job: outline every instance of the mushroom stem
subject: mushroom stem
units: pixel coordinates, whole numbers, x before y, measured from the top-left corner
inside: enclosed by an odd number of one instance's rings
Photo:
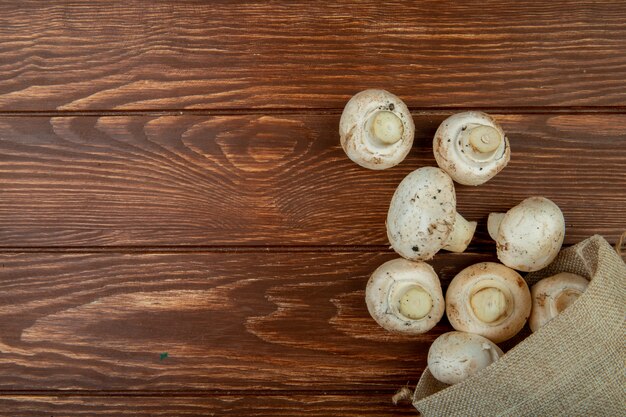
[[[499,147],[503,140],[503,138],[498,131],[498,130],[490,126],[478,124],[471,124],[467,126],[466,130],[461,132],[461,141],[464,143],[469,143],[478,153],[492,153]]]
[[[457,212],[455,215],[455,220],[453,228],[444,245],[443,249],[453,252],[464,252],[473,237],[477,224],[475,221],[468,221],[465,219]]]
[[[576,289],[572,288],[565,289],[555,297],[554,305],[556,310],[559,314],[562,312],[577,300],[582,294],[582,292]]]
[[[470,300],[470,304],[474,313],[479,320],[486,323],[493,323],[506,314],[507,310],[507,301],[504,293],[497,288],[493,287],[488,287],[480,290],[471,296]]]
[[[397,142],[402,138],[404,131],[402,120],[392,112],[388,111],[377,111],[370,119],[370,131],[373,137],[379,144],[384,146],[393,144]]]
[[[433,303],[432,298],[428,292],[418,285],[410,288],[400,297],[399,306],[399,312],[406,317],[413,320],[418,320],[423,318],[431,311]]]
[[[505,213],[490,213],[488,217],[487,227],[488,229],[488,233],[491,238],[496,241],[498,240],[498,231],[500,227],[502,221],[505,216]]]

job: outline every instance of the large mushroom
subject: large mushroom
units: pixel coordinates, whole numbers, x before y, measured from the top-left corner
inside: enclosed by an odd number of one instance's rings
[[[589,281],[585,278],[576,274],[563,272],[546,278],[544,278],[531,287],[532,304],[532,310],[529,321],[530,328],[534,332],[546,324],[555,317],[576,301],[587,288]]]
[[[429,260],[441,249],[457,252],[463,252],[470,243],[476,227],[476,222],[469,222],[456,212],[456,199],[453,182],[449,176],[439,168],[431,167],[424,167],[416,170],[406,176],[398,186],[391,200],[386,223],[388,238],[394,250],[406,259],[415,260]]]
[[[465,268],[454,277],[450,284],[446,293],[446,311],[450,324],[457,330],[481,335],[497,343],[510,339],[522,329],[531,312],[531,296],[527,283],[517,272],[501,264],[489,262],[483,262]]]
[[[429,350],[427,360],[429,370],[436,379],[447,384],[455,384],[464,380],[498,360],[503,354],[502,350],[496,345],[485,337],[475,334],[453,331],[441,335],[434,341]]]
[[[496,241],[498,259],[504,264],[514,269],[527,272],[536,271],[543,268],[553,261],[557,255],[563,243],[565,232],[565,223],[563,214],[557,205],[547,198],[541,197],[529,197],[505,213],[491,213],[488,218],[488,230],[490,237]]]
[[[473,111],[469,111],[452,115],[441,123],[434,137],[433,144],[433,152],[438,165],[451,176],[453,180],[461,184],[473,186],[483,184],[493,177],[506,166],[510,158],[510,146],[504,132],[500,126],[492,117],[485,113]]]
[[[341,116],[339,128],[340,140],[342,147],[350,159],[363,167],[375,170],[381,170],[395,166],[404,159],[412,147],[415,127],[412,117],[405,103],[396,96],[384,90],[369,89],[358,93],[351,98],[346,105]]]
[[[369,313],[380,326],[392,332],[399,333],[419,334],[427,331],[434,327],[443,316],[445,304],[439,278],[430,265],[423,262],[413,262],[399,258],[387,262],[376,269],[371,276],[366,287],[366,302]]]

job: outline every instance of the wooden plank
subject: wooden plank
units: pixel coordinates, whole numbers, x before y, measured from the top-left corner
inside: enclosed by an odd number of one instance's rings
[[[391,404],[392,393],[384,394],[369,393],[363,394],[324,394],[314,393],[306,395],[298,394],[268,395],[223,395],[176,397],[166,396],[143,396],[139,397],[119,396],[39,396],[29,395],[0,397],[0,409],[14,417],[39,417],[84,415],[101,417],[127,415],[151,417],[162,416],[172,417],[181,416],[253,416],[262,417],[306,415],[311,416],[343,416],[350,417],[392,415],[397,416],[416,416],[416,410],[407,404],[395,406]]]
[[[147,6],[144,1],[11,1],[0,4],[0,110],[62,110],[218,108],[341,108],[351,95],[365,88],[379,87],[394,91],[414,107],[462,106],[626,106],[626,6],[625,2],[567,1],[552,2],[483,0],[479,1],[361,2],[337,1],[321,6],[309,1],[239,2],[171,2]]]
[[[369,317],[364,301],[364,290],[368,277],[376,267],[395,256],[389,253],[306,252],[248,253],[198,253],[0,254],[0,391],[55,390],[183,391],[188,390],[383,390],[391,392],[408,383],[415,384],[424,367],[428,347],[438,335],[451,329],[444,319],[431,333],[411,337],[390,335]],[[475,254],[439,254],[432,263],[445,285],[462,268],[494,256]]]
[[[432,155],[431,137],[446,114],[415,115],[417,130],[413,151],[401,166],[382,172],[365,170],[350,162],[339,145],[337,130],[339,115],[207,116],[0,117],[0,243],[1,247],[260,245],[386,245],[385,219],[390,199],[400,179],[417,167],[436,164]],[[513,156],[509,166],[487,184],[477,187],[457,186],[458,211],[469,219],[480,221],[474,244],[494,246],[486,234],[486,217],[490,211],[506,210],[530,195],[542,195],[555,201],[563,210],[567,223],[566,244],[572,244],[598,232],[614,243],[626,227],[626,114],[600,115],[496,115],[510,138]]]

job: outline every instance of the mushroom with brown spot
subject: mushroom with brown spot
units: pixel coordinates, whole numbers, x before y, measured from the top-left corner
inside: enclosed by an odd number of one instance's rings
[[[565,222],[563,214],[558,206],[549,199],[542,197],[529,197],[505,213],[491,213],[488,218],[488,230],[490,237],[496,241],[498,258],[503,264],[520,271],[530,272],[539,270],[551,263],[557,255],[562,245],[565,234]]]
[[[423,262],[413,262],[399,258],[384,263],[373,272],[366,286],[366,302],[369,313],[380,326],[392,332],[399,333],[420,334],[432,329],[440,320],[444,313],[445,303],[439,279],[431,266]]]
[[[510,339],[522,329],[531,312],[531,293],[525,281],[516,271],[498,263],[488,262],[483,262],[465,268],[454,277],[450,284],[446,293],[446,303],[447,315],[450,323],[456,330],[479,334],[497,343]]]
[[[438,165],[451,176],[453,180],[461,184],[473,186],[483,184],[500,172],[510,160],[510,146],[502,128],[490,115],[482,112],[470,111],[452,115],[441,123],[433,139],[433,152]]]
[[[349,158],[354,162],[368,169],[380,170],[392,167],[400,163],[410,151],[413,143],[415,126],[412,117],[405,103],[398,97],[384,90],[369,89],[359,92],[350,99],[344,108],[340,121],[339,129],[341,145]]]
[[[427,360],[428,368],[431,374],[439,381],[448,384],[456,384],[475,374],[498,360],[503,354],[502,350],[488,339],[480,335],[456,331],[441,334],[434,342],[429,349]]]
[[[476,222],[470,222],[464,219],[456,210],[456,197],[453,183],[450,177],[441,169],[433,167],[424,167],[416,170],[406,176],[398,186],[391,200],[386,223],[388,238],[394,250],[406,259],[415,260],[429,260],[441,249],[457,252],[463,252],[469,244],[473,236],[476,226]]]
[[[532,304],[532,309],[529,321],[530,328],[534,332],[542,327],[576,301],[586,289],[589,283],[588,279],[576,274],[564,272],[545,278],[544,278],[531,287]]]

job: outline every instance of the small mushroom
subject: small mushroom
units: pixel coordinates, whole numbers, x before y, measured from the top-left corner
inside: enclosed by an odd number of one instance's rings
[[[441,248],[454,252],[463,252],[469,244],[473,236],[476,226],[476,222],[469,222],[456,212],[456,197],[453,183],[450,177],[439,168],[431,167],[424,167],[416,170],[406,176],[398,186],[391,200],[386,223],[388,238],[394,250],[406,259],[415,260],[430,260]]]
[[[501,264],[489,262],[483,262],[467,267],[455,276],[451,282],[446,293],[446,312],[450,323],[456,330],[479,334],[497,343],[507,340],[517,334],[523,327],[530,314],[531,308],[531,296],[527,283],[517,272]]]
[[[565,223],[563,214],[557,205],[550,200],[542,197],[531,197],[524,200],[518,205],[512,208],[506,213],[491,213],[488,218],[488,232],[492,239],[496,241],[498,259],[504,264],[514,269],[527,272],[536,271],[543,268],[552,262],[557,255],[563,243],[565,232]]]
[[[431,266],[423,262],[413,262],[399,258],[387,262],[376,269],[371,276],[366,287],[366,303],[370,314],[380,326],[392,332],[401,333],[418,334],[426,332],[435,326],[443,316],[445,303],[439,279]]]
[[[483,184],[493,177],[506,166],[510,158],[510,146],[504,132],[500,126],[492,117],[485,113],[473,111],[469,111],[452,115],[441,123],[434,137],[433,144],[433,152],[438,165],[451,176],[453,180],[461,184],[473,186]]]
[[[415,126],[412,117],[405,103],[396,96],[384,90],[369,89],[359,92],[350,99],[344,109],[340,121],[339,129],[341,145],[348,157],[354,162],[366,168],[380,170],[392,167],[400,163],[410,151],[413,143]]]
[[[585,277],[571,273],[563,272],[558,274],[545,278],[536,283],[531,289],[532,303],[532,309],[529,321],[529,326],[534,333],[576,301],[581,294],[586,290],[589,282]]]
[[[475,374],[498,360],[503,354],[502,350],[488,339],[479,335],[456,331],[441,334],[434,342],[429,349],[427,360],[428,367],[433,377],[446,384],[456,384]]]

